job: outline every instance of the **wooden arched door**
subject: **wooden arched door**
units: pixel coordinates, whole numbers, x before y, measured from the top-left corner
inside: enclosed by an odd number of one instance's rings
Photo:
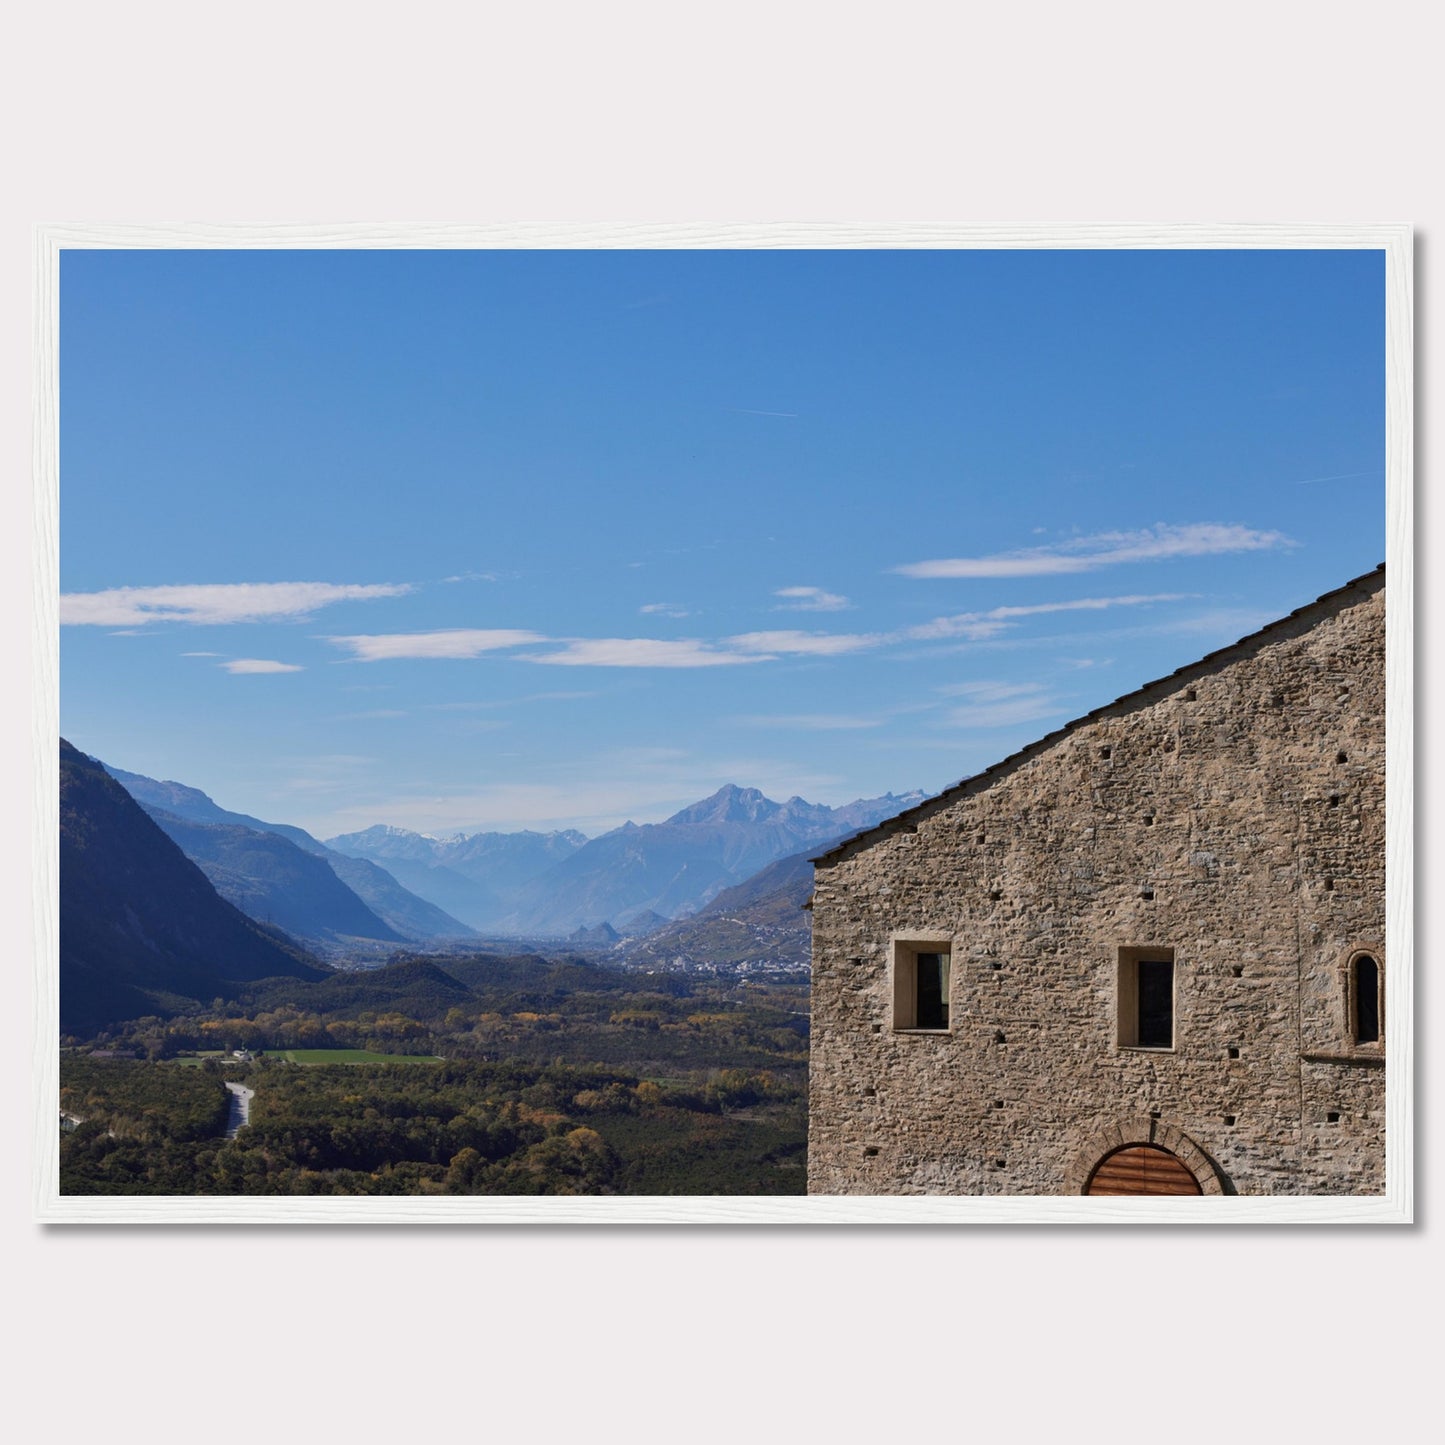
[[[1202,1190],[1194,1175],[1175,1154],[1157,1145],[1133,1144],[1111,1151],[1095,1166],[1084,1188],[1084,1194],[1102,1196],[1173,1196],[1200,1195]]]

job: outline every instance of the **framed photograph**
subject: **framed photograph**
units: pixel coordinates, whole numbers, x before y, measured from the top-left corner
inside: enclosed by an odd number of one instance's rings
[[[37,234],[37,482],[44,537],[37,728],[56,761],[40,780],[35,1217],[48,1222],[1409,1222],[1412,1218],[1412,233],[1403,226],[355,226],[316,228],[42,226]]]

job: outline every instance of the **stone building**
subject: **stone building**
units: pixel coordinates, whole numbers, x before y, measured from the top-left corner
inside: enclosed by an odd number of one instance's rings
[[[1385,574],[1382,566],[1234,644],[1096,710],[938,796],[852,838],[815,860],[808,1190],[818,1194],[1370,1194],[1384,1191],[1385,825]]]

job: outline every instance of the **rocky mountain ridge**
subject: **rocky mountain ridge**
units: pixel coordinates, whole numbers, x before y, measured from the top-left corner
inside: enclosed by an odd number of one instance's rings
[[[301,828],[226,810],[202,791],[174,781],[162,781],[103,765],[211,880],[221,894],[255,920],[274,924],[316,946],[341,945],[349,938],[384,943],[466,937],[472,930],[436,905],[410,892],[388,871],[368,859],[352,857],[326,847]]]
[[[483,931],[506,935],[567,936],[606,925],[623,935],[637,931],[636,920],[651,915],[670,921],[696,913],[718,895],[781,858],[869,827],[923,799],[921,792],[860,800],[835,808],[793,797],[779,804],[757,789],[729,784],[657,824],[628,823],[589,841],[576,832],[454,835],[440,840],[383,825],[326,840],[329,847],[386,864],[407,887]]]

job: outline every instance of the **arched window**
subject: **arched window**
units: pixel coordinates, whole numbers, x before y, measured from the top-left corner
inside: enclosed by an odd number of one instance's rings
[[[1350,969],[1349,998],[1352,1038],[1356,1045],[1380,1043],[1383,1018],[1381,969],[1375,957],[1367,953],[1360,953],[1352,959]]]

